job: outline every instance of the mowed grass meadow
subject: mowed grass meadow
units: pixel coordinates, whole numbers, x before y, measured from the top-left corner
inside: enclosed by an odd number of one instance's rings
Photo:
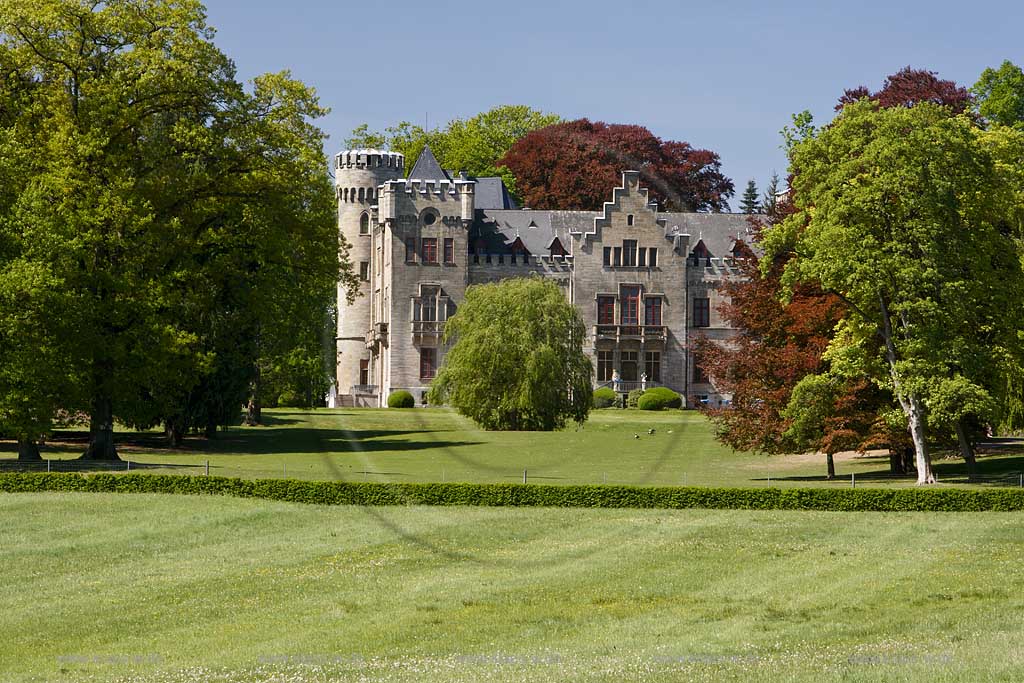
[[[884,454],[838,456],[838,482],[825,481],[825,457],[818,455],[767,456],[733,451],[715,440],[712,426],[701,414],[691,411],[652,412],[610,409],[594,411],[581,428],[572,425],[560,432],[486,432],[450,409],[321,409],[309,411],[280,409],[264,411],[265,426],[227,428],[213,441],[190,435],[181,449],[169,449],[161,432],[119,432],[119,453],[137,470],[190,474],[209,474],[250,478],[281,477],[304,479],[391,482],[464,482],[507,483],[522,482],[524,470],[530,483],[728,486],[850,486],[852,474],[862,486],[913,486],[913,478],[891,479],[887,458]],[[982,450],[980,466],[983,475],[1003,477],[1002,484],[1018,484],[1024,461],[1019,444],[1011,442]],[[72,460],[85,450],[86,432],[58,432],[43,449],[43,458]],[[960,457],[936,460],[936,470],[942,484],[965,485],[966,473]],[[11,465],[17,451],[12,441],[0,443],[0,465]]]
[[[1017,513],[839,513],[758,511],[324,507],[210,496],[40,493],[0,495],[0,604],[3,614],[0,677],[3,681],[241,682],[414,681],[1020,681],[1024,672],[1024,516]]]

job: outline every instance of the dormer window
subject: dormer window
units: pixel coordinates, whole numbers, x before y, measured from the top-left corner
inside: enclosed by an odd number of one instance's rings
[[[701,265],[701,261],[705,261],[709,265],[711,254],[701,239],[694,248],[691,254],[691,257],[694,261],[694,265]]]
[[[528,263],[529,252],[519,237],[517,237],[511,246],[511,263],[514,264],[521,261],[524,265]]]

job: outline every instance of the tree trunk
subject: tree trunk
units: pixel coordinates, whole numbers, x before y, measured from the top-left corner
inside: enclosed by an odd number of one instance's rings
[[[966,464],[969,481],[976,481],[978,478],[978,469],[973,446],[968,438],[965,430],[962,421],[958,421],[956,425],[956,431],[960,450]]]
[[[889,453],[890,473],[894,475],[903,475],[907,474],[905,449],[890,448]]]
[[[171,421],[165,422],[165,434],[171,448],[180,448],[183,442],[184,431],[178,423]]]
[[[205,430],[205,435],[208,440],[213,440],[217,438],[217,430],[218,426],[215,420],[211,418],[207,422]]]
[[[914,443],[915,457],[915,465],[917,472],[917,484],[932,484],[936,482],[932,469],[926,435],[923,404],[917,395],[911,395],[900,400],[907,414],[911,436]]]
[[[38,444],[35,440],[27,438],[18,438],[18,458],[19,462],[33,462],[42,460]]]
[[[251,388],[251,395],[246,410],[245,424],[249,426],[254,426],[262,424],[261,403],[261,373],[258,361],[257,362]]]
[[[261,407],[257,397],[252,397],[247,404],[245,422],[246,426],[254,426],[262,424]]]
[[[90,419],[90,441],[87,450],[79,459],[88,460],[119,461],[114,441],[113,430],[113,402],[108,396],[97,396],[93,398]]]
[[[826,453],[827,465],[827,480],[833,480],[836,475],[835,470],[834,455],[831,453]]]
[[[908,420],[910,434],[914,444],[917,484],[932,484],[936,481],[931,468],[930,455],[927,445],[923,403],[917,394],[904,395],[902,382],[897,368],[898,356],[893,336],[892,320],[884,296],[880,293],[879,298],[882,326],[881,333],[885,345],[886,355],[893,384],[893,390],[902,409]]]

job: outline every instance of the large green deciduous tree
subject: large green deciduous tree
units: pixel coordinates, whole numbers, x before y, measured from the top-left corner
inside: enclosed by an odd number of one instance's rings
[[[869,100],[847,104],[832,124],[816,132],[809,128],[789,149],[797,213],[765,234],[769,256],[792,250],[786,273],[787,281],[812,280],[841,298],[848,306],[847,332],[833,343],[880,349],[878,357],[863,353],[860,370],[891,390],[907,420],[914,445],[919,484],[934,482],[929,451],[929,429],[967,429],[967,414],[957,406],[969,406],[975,419],[985,419],[1000,406],[998,368],[1020,355],[1021,268],[1015,241],[1006,226],[1017,209],[1014,181],[984,142],[986,134],[966,116],[951,116],[948,108],[928,103],[884,109]]]
[[[988,68],[983,71],[978,81],[971,89],[976,100],[978,112],[987,122],[1022,129],[1024,129],[1024,69],[1006,59],[998,69]]]
[[[223,422],[244,397],[245,383],[261,354],[284,353],[306,325],[320,327],[337,278],[353,276],[341,263],[333,215],[333,192],[322,165],[322,132],[309,121],[325,114],[312,90],[283,73],[261,76],[247,89],[237,82],[232,62],[216,48],[201,4],[194,0],[0,0],[0,55],[4,87],[17,103],[0,114],[4,153],[14,159],[12,191],[0,207],[0,257],[4,267],[29,269],[28,293],[0,296],[0,321],[16,315],[19,297],[42,302],[35,337],[44,339],[64,368],[54,386],[72,385],[60,395],[61,406],[90,414],[89,458],[116,459],[113,435],[114,418],[140,427],[166,422],[169,432]],[[16,393],[22,398],[44,395],[23,382]]]
[[[586,420],[592,403],[592,364],[582,350],[585,328],[577,310],[567,300],[562,290],[552,281],[534,277],[510,279],[501,282],[469,287],[464,301],[445,327],[445,342],[453,344],[431,388],[429,399],[432,403],[449,403],[487,430],[550,430],[562,428],[570,419],[580,424]]]

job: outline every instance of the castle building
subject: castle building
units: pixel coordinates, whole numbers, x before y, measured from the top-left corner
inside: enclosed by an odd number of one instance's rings
[[[427,147],[405,179],[405,158],[399,153],[369,149],[342,151],[334,159],[340,232],[350,246],[349,257],[360,277],[360,295],[349,305],[343,289],[338,291],[336,406],[384,406],[391,392],[406,389],[421,401],[446,354],[442,338],[445,321],[455,313],[469,285],[532,275],[553,279],[578,309],[589,332],[584,346],[595,367],[595,386],[607,385],[623,393],[638,387],[666,386],[680,393],[691,404],[705,401],[718,406],[731,398],[717,392],[690,353],[697,335],[724,341],[732,334],[717,312],[722,280],[738,275],[738,263],[749,228],[745,214],[661,213],[640,184],[639,172],[626,170],[601,211],[543,211],[517,208],[499,177],[470,179],[444,170]]]

